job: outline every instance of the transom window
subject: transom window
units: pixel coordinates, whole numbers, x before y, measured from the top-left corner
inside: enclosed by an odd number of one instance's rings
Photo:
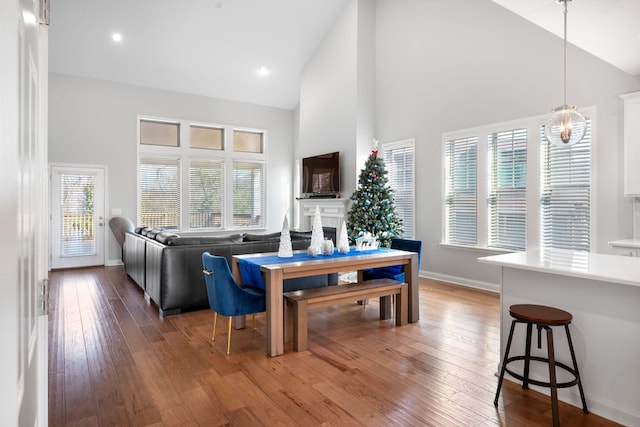
[[[253,129],[239,129],[229,126],[193,122],[178,120],[140,117],[138,121],[139,126],[138,161],[138,220],[141,225],[172,230],[214,230],[252,228],[263,228],[265,224],[265,153],[266,131]],[[234,143],[226,144],[227,139]]]

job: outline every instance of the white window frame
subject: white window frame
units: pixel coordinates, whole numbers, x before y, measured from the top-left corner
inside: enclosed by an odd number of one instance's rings
[[[380,146],[380,153],[385,163],[386,170],[389,172],[388,162],[384,158],[384,152],[396,149],[404,149],[409,148],[412,152],[412,171],[413,179],[412,177],[413,184],[411,190],[411,204],[412,228],[412,233],[410,234],[403,233],[403,238],[413,239],[415,238],[416,226],[415,203],[415,184],[416,180],[415,167],[415,140],[412,138],[393,142],[383,143]],[[393,189],[390,182],[390,187]]]
[[[445,242],[448,233],[447,226],[448,221],[447,202],[448,191],[447,178],[448,167],[446,153],[448,143],[471,139],[475,140],[476,150],[476,198],[475,202],[476,206],[476,225],[475,245],[469,244],[463,244],[459,242],[451,243],[446,243],[458,247],[473,248],[477,246],[481,237],[480,233],[478,216],[482,213],[478,208],[478,202],[481,198],[483,194],[482,189],[478,184],[478,176],[482,173],[481,164],[479,157],[481,153],[478,149],[479,139],[472,133],[452,133],[445,139],[443,139],[442,150],[443,169],[442,194],[442,241]]]
[[[267,167],[268,133],[267,129],[244,127],[214,123],[145,115],[138,115],[136,123],[137,127],[137,158],[136,162],[137,170],[137,194],[136,207],[138,224],[142,223],[140,209],[141,195],[140,156],[153,156],[179,158],[181,163],[180,176],[180,223],[177,231],[188,232],[188,231],[211,232],[235,230],[264,230],[268,222],[266,205],[267,201]],[[224,162],[223,223],[220,228],[206,228],[190,229],[189,218],[189,176],[190,164],[191,160],[207,160],[220,161]],[[263,185],[265,199],[262,204],[262,224],[258,226],[242,227],[233,227],[233,164],[236,161],[262,164],[265,171]],[[173,123],[180,124],[179,147],[147,145],[140,143],[140,120]],[[190,126],[209,127],[223,129],[223,150],[192,148],[188,147]],[[263,137],[263,153],[233,152],[233,131],[261,133]]]
[[[507,130],[527,128],[527,169],[526,250],[539,249],[541,244],[540,237],[541,224],[540,219],[540,158],[541,154],[540,127],[544,125],[549,115],[543,115],[461,130],[443,133],[441,146],[442,170],[441,201],[442,205],[441,246],[454,248],[478,250],[486,252],[507,253],[516,251],[505,249],[492,248],[488,246],[488,218],[489,166],[488,139],[491,134]],[[475,246],[463,246],[449,243],[445,241],[446,233],[445,176],[444,172],[445,164],[445,147],[446,141],[469,137],[478,137],[477,170],[477,242]],[[578,109],[582,114],[591,120],[591,165],[590,188],[591,193],[590,212],[590,251],[594,251],[597,246],[596,213],[597,189],[596,185],[597,155],[597,125],[596,108],[592,106]]]

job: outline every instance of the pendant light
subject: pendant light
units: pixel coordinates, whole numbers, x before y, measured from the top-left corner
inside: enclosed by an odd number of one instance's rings
[[[575,106],[571,106],[567,105],[566,97],[567,75],[566,67],[567,61],[567,3],[572,0],[555,0],[559,4],[564,4],[564,104],[553,110],[553,114],[547,121],[545,125],[545,134],[548,141],[553,144],[560,147],[567,147],[575,144],[582,140],[586,131],[586,121],[583,115],[578,112]]]

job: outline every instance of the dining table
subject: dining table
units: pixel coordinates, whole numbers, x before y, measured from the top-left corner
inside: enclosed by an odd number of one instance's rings
[[[276,356],[284,354],[284,320],[283,281],[288,279],[336,273],[358,272],[358,280],[362,281],[362,270],[399,265],[403,267],[406,281],[408,285],[408,322],[413,323],[419,321],[418,262],[418,253],[384,248],[360,251],[352,247],[348,253],[343,254],[336,250],[330,255],[311,256],[305,251],[294,251],[292,257],[280,257],[275,253],[259,253],[236,255],[232,256],[232,273],[238,283],[254,282],[261,279],[265,290],[266,300],[266,351],[269,356]],[[253,287],[261,283],[248,283]]]

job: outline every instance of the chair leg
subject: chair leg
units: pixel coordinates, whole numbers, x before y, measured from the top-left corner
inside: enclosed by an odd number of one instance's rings
[[[214,318],[212,334],[212,341],[215,341],[215,335],[217,320],[217,312],[214,312]]]
[[[231,337],[232,325],[232,321],[233,317],[231,316],[229,316],[228,329],[228,336],[227,351],[227,355],[231,354],[230,353],[230,345]]]
[[[255,331],[256,325],[256,315],[254,312],[252,316],[253,324],[253,328]]]

